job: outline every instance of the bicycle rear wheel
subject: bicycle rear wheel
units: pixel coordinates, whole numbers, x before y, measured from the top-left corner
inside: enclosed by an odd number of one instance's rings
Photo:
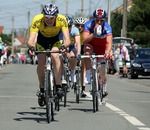
[[[46,76],[45,81],[46,79],[45,83],[46,89],[45,90],[45,94],[46,108],[46,112],[47,122],[50,123],[52,119],[53,121],[54,119],[54,115],[53,106],[53,102],[51,101],[53,94],[53,90],[52,92],[51,87],[53,87],[51,83],[51,79],[52,81],[50,74],[51,74],[49,70],[46,71]]]
[[[55,110],[59,111],[60,109],[59,98],[55,98]]]
[[[64,96],[64,107],[66,107],[67,94],[67,85],[65,84],[61,85],[63,86]]]

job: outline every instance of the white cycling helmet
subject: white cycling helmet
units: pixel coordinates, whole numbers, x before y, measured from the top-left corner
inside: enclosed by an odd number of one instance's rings
[[[75,20],[75,24],[85,24],[86,20],[82,17],[80,17]]]

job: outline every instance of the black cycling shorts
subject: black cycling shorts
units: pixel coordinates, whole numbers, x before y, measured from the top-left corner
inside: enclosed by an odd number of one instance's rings
[[[51,51],[52,47],[56,46],[54,47],[60,48],[61,45],[63,41],[62,42],[63,38],[62,36],[63,36],[61,31],[60,30],[59,34],[53,37],[47,38],[49,37],[44,37],[40,32],[40,30],[38,33],[36,46],[36,50],[41,51],[48,49],[50,49]]]

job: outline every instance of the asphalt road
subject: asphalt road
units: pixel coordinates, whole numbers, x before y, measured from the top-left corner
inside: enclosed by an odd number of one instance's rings
[[[36,74],[36,66],[28,65],[10,65],[3,69],[0,81],[0,130],[39,130],[43,129],[45,130],[49,129],[56,130],[92,130],[130,130],[150,130],[150,77],[143,77],[139,79],[133,80],[109,75],[108,84],[108,92],[109,94],[106,99],[107,104],[105,105],[99,106],[99,112],[93,113],[92,109],[92,105],[91,96],[89,92],[90,85],[86,85],[87,97],[85,98],[81,98],[79,105],[75,101],[75,96],[72,89],[68,94],[67,105],[64,109],[62,101],[61,103],[60,112],[55,111],[55,120],[48,125],[46,121],[45,107],[39,107],[37,101],[36,92],[38,88],[38,82]]]

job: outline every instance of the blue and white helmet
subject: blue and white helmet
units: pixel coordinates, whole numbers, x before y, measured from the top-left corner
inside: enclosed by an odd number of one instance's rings
[[[44,5],[42,12],[44,15],[48,15],[55,16],[59,13],[58,7],[52,4],[46,4],[48,5]]]
[[[75,24],[85,24],[86,20],[82,17],[80,17],[75,20]]]
[[[98,9],[93,12],[93,17],[96,18],[105,19],[107,15],[106,11],[101,9]]]
[[[67,21],[69,26],[73,25],[73,20],[70,16],[66,16]]]

